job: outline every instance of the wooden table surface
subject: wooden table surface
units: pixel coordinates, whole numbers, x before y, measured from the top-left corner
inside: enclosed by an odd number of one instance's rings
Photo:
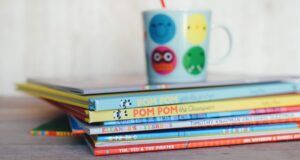
[[[34,137],[29,134],[30,129],[55,117],[62,114],[59,110],[40,100],[31,97],[15,98],[14,97],[4,98],[0,98],[0,160],[10,159],[14,160],[19,159],[25,160],[30,159],[36,160],[51,159],[65,159],[69,160],[84,159],[99,159],[103,160],[108,159],[124,160],[135,159],[149,160],[160,159],[168,159],[188,160],[192,159],[211,160],[236,160],[240,159],[247,160],[286,160],[300,160],[300,141],[273,143],[256,144],[221,147],[203,148],[186,150],[168,151],[118,155],[99,157],[94,157],[90,152],[88,148],[80,137]]]

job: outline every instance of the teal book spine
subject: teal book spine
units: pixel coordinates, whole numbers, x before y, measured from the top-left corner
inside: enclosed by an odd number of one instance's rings
[[[202,129],[204,128],[196,129],[189,129],[179,130],[163,131],[153,132],[143,133],[123,134],[103,136],[97,136],[97,141],[100,142],[122,141],[140,140],[153,139],[173,138],[184,137],[198,136],[215,135],[229,134],[244,133],[252,132],[267,131],[273,130],[290,129],[294,129],[298,128],[298,124],[296,123],[284,123],[280,124],[275,124],[259,125],[236,127],[227,127],[208,129]]]
[[[200,88],[177,90],[160,91],[150,92],[144,92],[129,94],[127,96],[123,94],[122,95],[103,97],[89,99],[90,106],[89,107],[90,110],[98,111],[105,110],[116,110],[121,109],[142,107],[164,105],[198,102],[202,101],[219,100],[234,98],[250,97],[257,96],[263,96],[277,94],[283,94],[297,92],[299,87],[297,83],[289,82],[280,82],[278,83],[274,83],[256,84],[250,85],[228,86],[220,87]]]

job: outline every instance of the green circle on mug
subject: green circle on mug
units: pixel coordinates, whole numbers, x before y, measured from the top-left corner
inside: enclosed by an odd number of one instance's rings
[[[200,46],[196,46],[191,48],[185,53],[183,60],[183,63],[184,67],[189,74],[193,75],[197,75],[201,73],[204,69],[205,63],[205,52]]]

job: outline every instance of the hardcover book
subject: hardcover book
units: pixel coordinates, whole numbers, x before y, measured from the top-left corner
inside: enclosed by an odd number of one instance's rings
[[[196,114],[218,112],[227,112],[241,110],[261,109],[266,108],[298,106],[300,103],[300,94],[291,94],[287,95],[278,95],[261,97],[247,98],[234,99],[228,100],[215,101],[203,102],[189,103],[173,105],[157,106],[142,108],[134,108],[118,110],[95,111],[91,111],[70,105],[49,100],[48,101],[58,107],[68,112],[89,123],[103,122],[107,121],[120,120],[125,120],[146,118],[170,116],[183,115]]]
[[[180,90],[148,92],[130,93],[113,95],[109,94],[105,95],[83,96],[77,95],[73,93],[66,92],[43,86],[29,83],[17,85],[19,89],[38,97],[45,98],[60,102],[69,104],[91,110],[99,111],[104,110],[112,110],[152,106],[162,105],[166,105],[184,103],[190,103],[203,101],[222,100],[226,99],[247,97],[260,96],[279,94],[294,93],[298,92],[299,88],[299,83],[284,82],[286,83],[273,83],[250,85],[232,86],[222,87],[200,88],[191,89],[187,90]]]
[[[80,79],[72,78],[71,80],[61,79],[53,79],[33,78],[29,78],[28,82],[36,84],[40,84],[46,86],[69,92],[72,92],[85,95],[86,94],[93,94],[116,93],[125,92],[148,91],[160,90],[171,89],[176,89],[206,87],[225,86],[230,85],[249,84],[262,83],[277,82],[288,81],[299,78],[295,76],[262,76],[240,75],[231,75],[213,74],[209,74],[205,82],[197,83],[188,83],[166,84],[147,84],[146,77],[141,75],[123,76],[105,76],[100,79]]]
[[[97,156],[101,156],[108,155],[130,153],[147,152],[171,150],[197,148],[232,145],[244,144],[259,143],[274,142],[294,140],[300,140],[300,129],[286,129],[288,130],[268,131],[259,132],[251,133],[246,133],[221,136],[220,135],[210,136],[195,137],[187,138],[186,137],[182,138],[175,138],[159,140],[138,141],[132,141],[135,143],[117,143],[112,146],[101,146],[101,148],[97,142],[91,136],[85,135],[85,139],[93,154]]]
[[[97,135],[93,136],[94,140],[101,146],[112,143],[126,141],[145,140],[162,139],[171,138],[190,137],[201,136],[222,135],[226,135],[230,134],[230,135],[242,133],[250,133],[257,132],[270,131],[274,130],[275,131],[280,130],[295,129],[299,128],[299,124],[297,123],[281,123],[277,124],[271,124],[257,125],[237,126],[221,127],[199,128],[193,128],[183,129],[185,128],[168,130],[158,131],[141,132],[129,133],[115,134],[103,135]]]
[[[85,130],[85,132],[91,135],[102,134],[107,134],[126,133],[133,132],[148,131],[163,130],[183,128],[202,128],[206,127],[227,126],[243,125],[260,124],[285,123],[290,122],[300,122],[300,112],[286,112],[284,113],[265,114],[257,115],[238,116],[228,117],[215,118],[203,119],[199,119],[179,121],[161,122],[146,123],[136,124],[121,125],[109,126],[105,126],[102,124],[89,124],[85,123],[78,119],[72,116],[72,117],[79,125],[79,126]]]
[[[67,115],[63,115],[56,118],[38,126],[30,131],[31,135],[36,136],[70,136],[77,135],[85,133],[85,131],[81,128],[78,126],[78,122],[77,124],[74,119],[67,117]]]

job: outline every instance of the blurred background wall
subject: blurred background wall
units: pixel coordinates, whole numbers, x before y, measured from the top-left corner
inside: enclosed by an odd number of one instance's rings
[[[15,83],[24,81],[28,77],[62,77],[66,78],[75,77],[99,77],[107,75],[134,74],[145,74],[145,65],[143,47],[141,10],[160,8],[159,0],[36,0],[0,0],[0,96],[21,95],[13,88]],[[214,72],[259,74],[300,74],[300,0],[294,0],[174,0],[166,0],[168,8],[186,8],[209,8],[213,10],[213,21],[217,24],[225,24],[233,31],[234,41],[234,50],[230,58],[219,64],[210,66],[209,71]],[[215,31],[212,36],[211,55],[217,56],[222,54],[227,47],[225,34]]]

